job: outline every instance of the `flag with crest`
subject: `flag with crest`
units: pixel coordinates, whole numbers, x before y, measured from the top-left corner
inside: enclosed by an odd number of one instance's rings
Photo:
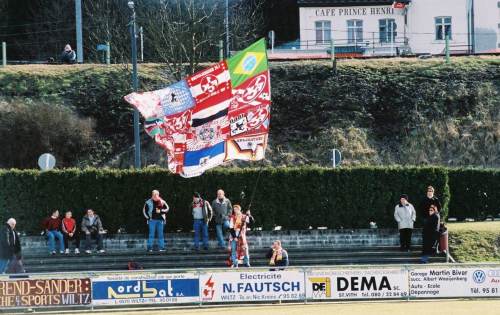
[[[142,93],[133,93],[125,96],[125,100],[137,109],[145,119],[145,130],[167,153],[169,170],[184,177],[198,176],[207,170],[231,160],[242,160],[255,161],[264,159],[269,133],[271,98],[270,76],[267,58],[265,39],[261,39],[232,57],[194,74],[163,89]]]

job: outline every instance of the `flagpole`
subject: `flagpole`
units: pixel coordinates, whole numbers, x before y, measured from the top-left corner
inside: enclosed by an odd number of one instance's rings
[[[130,25],[131,41],[132,67],[132,83],[133,91],[137,93],[138,87],[137,52],[137,42],[136,38],[137,34],[136,29],[136,15],[134,3],[133,1],[128,1],[128,5],[132,12]],[[134,131],[134,167],[139,170],[141,167],[140,128],[139,130],[139,113],[137,109],[134,109],[133,119]]]
[[[229,0],[225,0],[225,22],[226,48],[226,58],[229,58],[230,56],[230,46],[229,39],[230,41],[229,26]]]

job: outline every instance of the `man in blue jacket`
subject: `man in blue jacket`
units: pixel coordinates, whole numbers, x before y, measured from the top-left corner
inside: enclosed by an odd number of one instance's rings
[[[158,240],[158,248],[160,252],[165,252],[164,230],[164,226],[166,222],[166,214],[169,210],[168,204],[161,198],[158,190],[152,190],[152,197],[148,200],[146,202],[143,208],[143,214],[146,219],[148,223],[149,231],[149,235],[147,243],[147,250],[152,253],[153,247],[153,243],[155,238],[155,234],[157,234]]]

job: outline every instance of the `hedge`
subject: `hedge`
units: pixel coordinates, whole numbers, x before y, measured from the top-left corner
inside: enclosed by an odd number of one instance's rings
[[[187,179],[172,175],[163,169],[147,169],[139,171],[104,169],[71,169],[42,172],[31,170],[20,170],[0,171],[0,219],[4,220],[11,215],[19,220],[19,230],[33,235],[40,231],[39,223],[52,209],[73,210],[79,220],[85,208],[93,208],[102,217],[105,227],[113,234],[122,226],[129,232],[145,232],[146,224],[141,212],[144,202],[149,196],[152,189],[158,189],[171,207],[167,220],[167,231],[190,231],[192,224],[191,212],[189,205],[194,191],[198,191],[211,200],[218,188],[223,188],[233,203],[241,203],[245,209],[249,204],[254,187],[261,172],[251,209],[257,221],[256,225],[266,229],[271,229],[278,225],[286,229],[304,229],[323,226],[330,228],[367,228],[370,221],[376,221],[379,227],[394,227],[393,211],[401,193],[407,193],[417,209],[421,198],[425,193],[426,185],[433,184],[443,197],[446,212],[449,197],[447,172],[442,168],[405,168],[397,167],[383,168],[367,167],[335,169],[313,168],[218,169],[197,178]]]
[[[476,218],[483,219],[489,216],[497,217],[500,213],[500,169],[451,169],[449,172],[449,182],[451,194],[453,197],[450,202],[450,215],[459,219],[470,218]]]

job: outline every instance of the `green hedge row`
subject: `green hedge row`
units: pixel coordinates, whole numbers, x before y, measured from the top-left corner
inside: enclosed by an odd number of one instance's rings
[[[500,169],[451,169],[448,173],[451,196],[450,207],[451,211],[449,215],[462,219],[471,217],[483,219],[489,216],[496,216],[500,214]]]
[[[244,208],[248,206],[254,187],[257,186],[252,205],[252,212],[257,221],[256,225],[268,230],[278,225],[286,229],[306,229],[310,227],[326,226],[330,228],[367,228],[370,221],[376,221],[379,227],[394,227],[393,211],[401,193],[409,194],[411,202],[418,208],[420,199],[425,193],[426,186],[432,184],[443,198],[446,212],[449,196],[447,170],[442,168],[383,168],[369,167],[333,169],[310,168],[218,169],[197,178],[187,179],[172,175],[163,169],[148,169],[140,171],[103,169],[72,169],[44,172],[25,170],[0,171],[0,219],[4,220],[11,215],[19,220],[19,229],[33,235],[40,231],[39,223],[52,209],[73,210],[79,219],[86,208],[91,207],[100,214],[106,227],[113,234],[121,226],[128,232],[143,232],[147,228],[141,212],[144,201],[148,198],[152,189],[159,189],[171,208],[167,218],[168,231],[190,230],[192,225],[191,211],[189,207],[193,191],[198,191],[211,200],[218,188],[223,188],[233,203],[241,203]]]

